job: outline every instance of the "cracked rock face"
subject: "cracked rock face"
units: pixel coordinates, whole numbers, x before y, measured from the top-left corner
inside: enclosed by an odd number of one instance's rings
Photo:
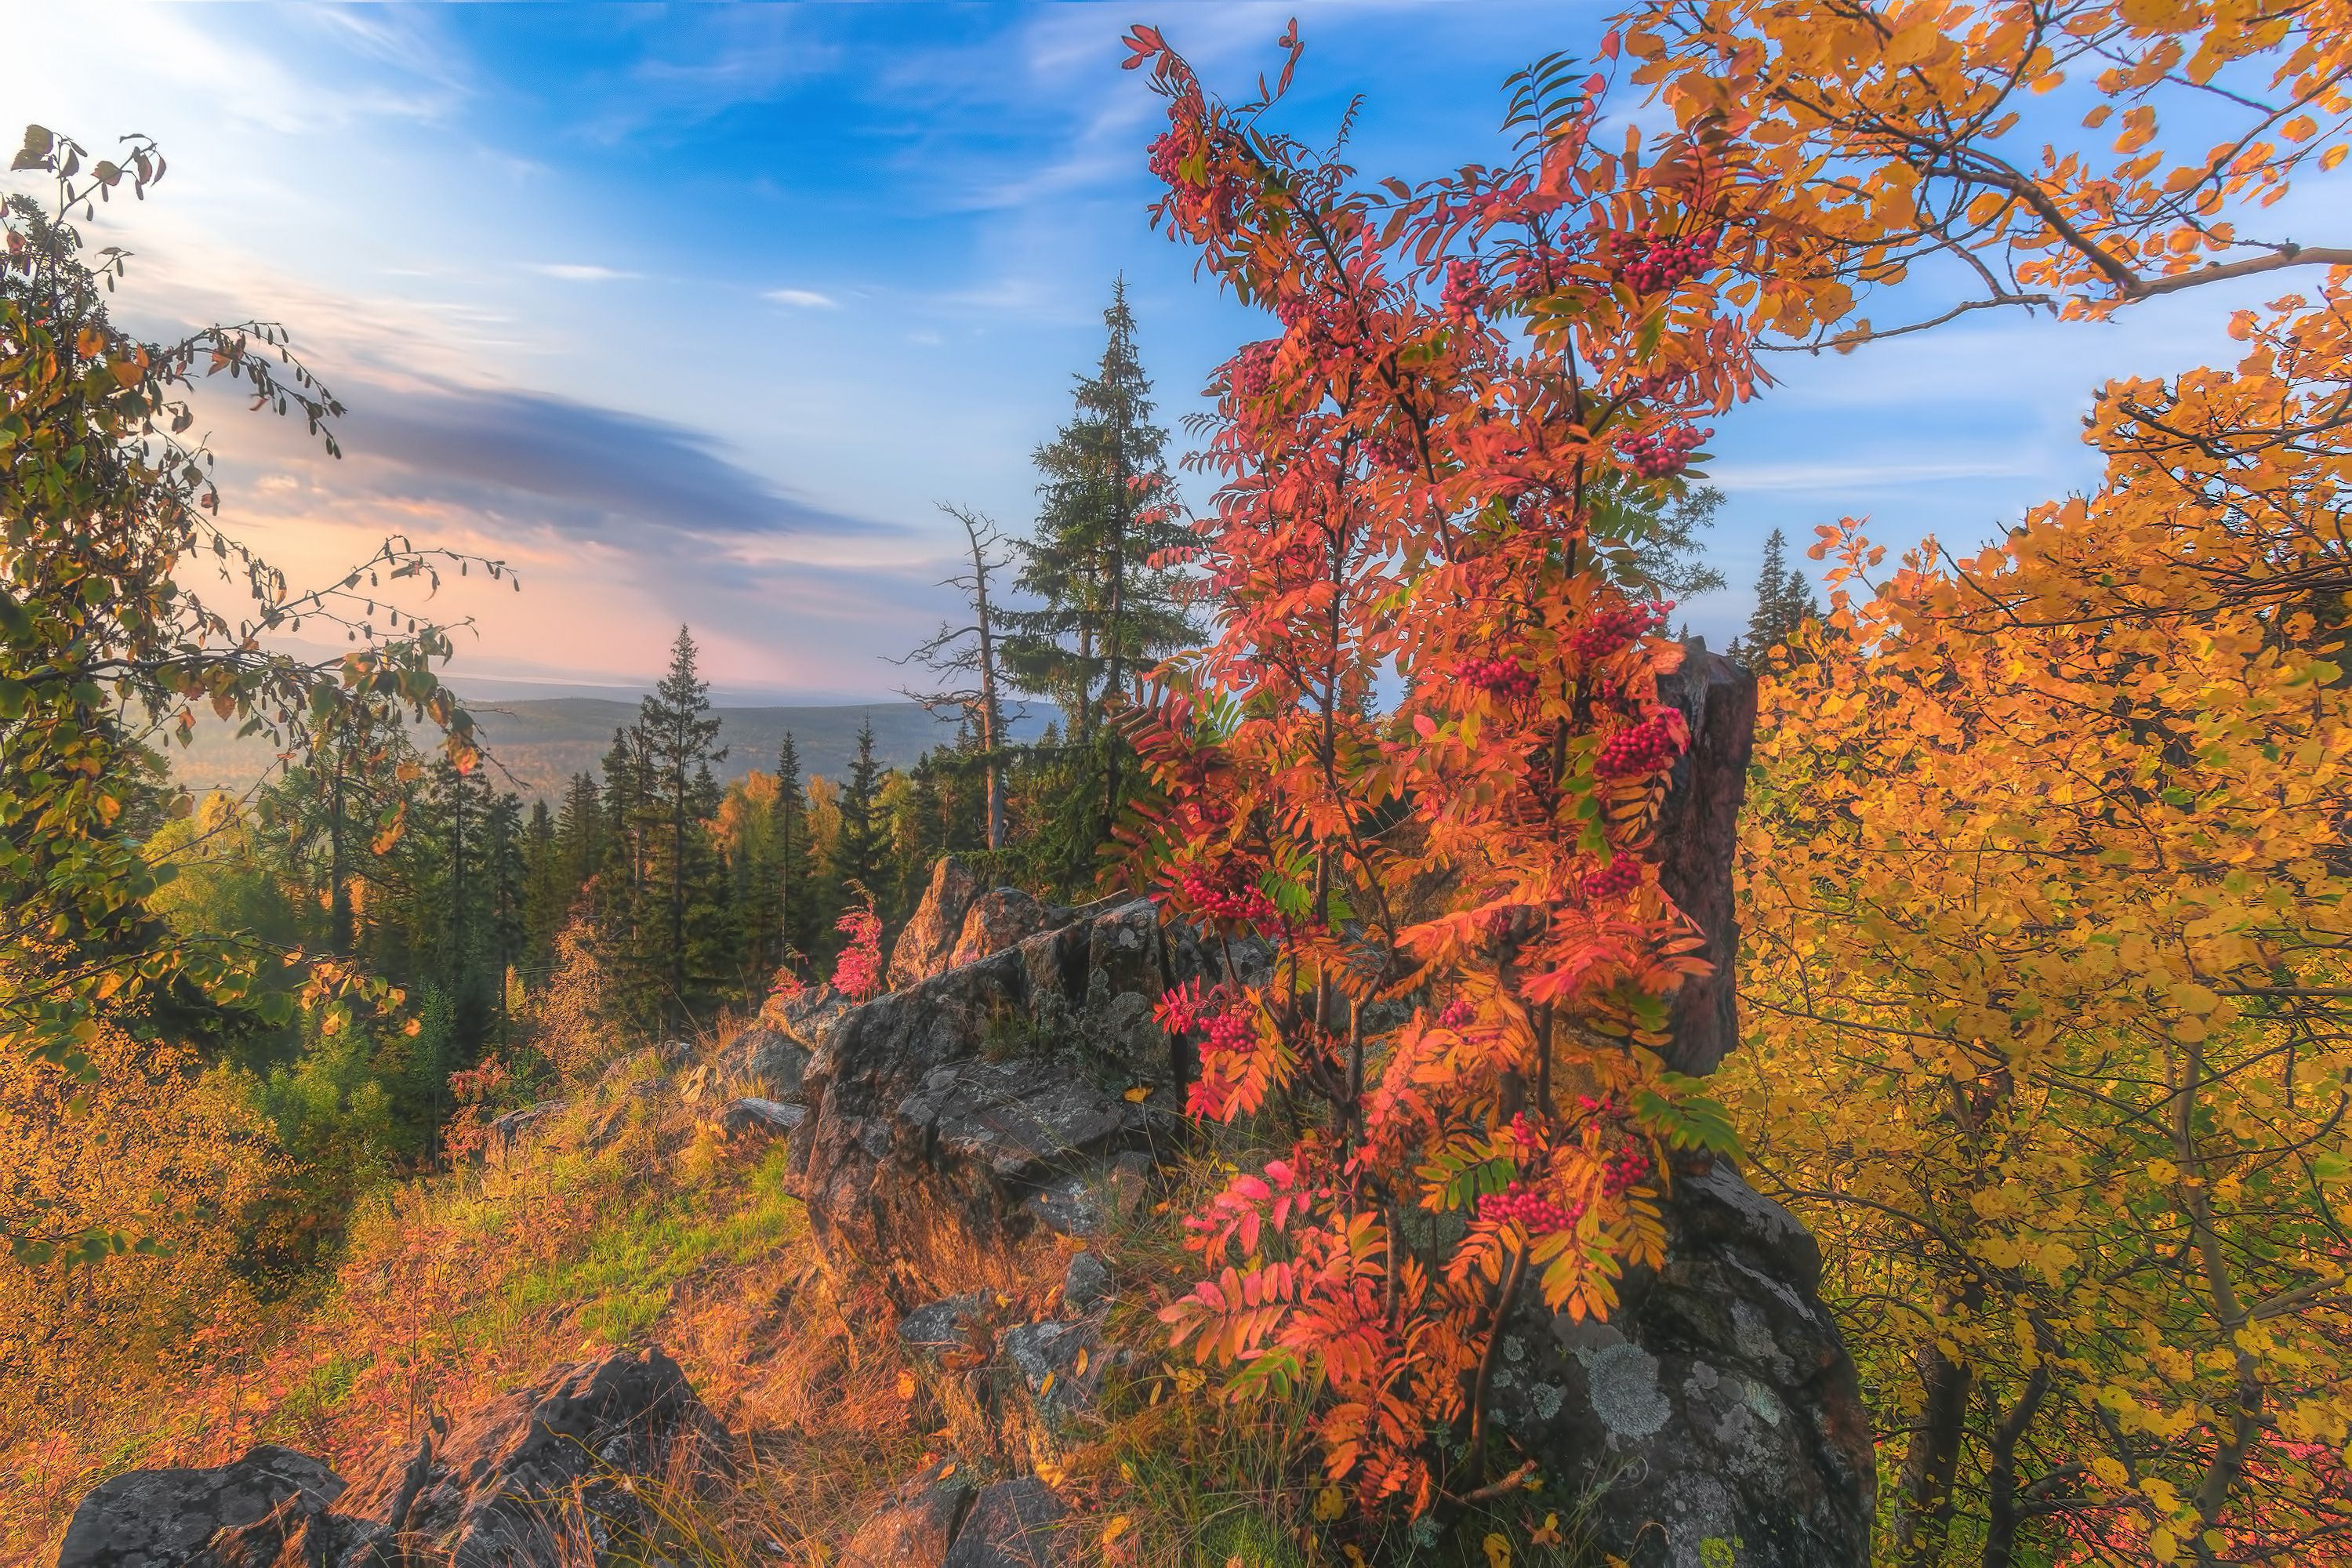
[[[1855,1371],[1817,1290],[1821,1263],[1813,1240],[1788,1212],[1752,1191],[1726,1161],[1679,1181],[1666,1209],[1670,1252],[1662,1270],[1628,1275],[1618,1313],[1605,1324],[1551,1314],[1528,1291],[1509,1322],[1493,1381],[1492,1418],[1557,1480],[1596,1494],[1597,1544],[1636,1568],[1706,1568],[1727,1560],[1748,1568],[1863,1568],[1869,1561],[1874,1460]]]
[[[628,1539],[643,1521],[628,1478],[665,1474],[673,1465],[673,1449],[690,1445],[698,1468],[725,1468],[731,1460],[731,1439],[695,1393],[677,1363],[657,1349],[579,1364],[532,1388],[511,1392],[466,1415],[436,1447],[402,1519],[386,1521],[439,1562],[459,1568],[492,1568],[543,1561],[604,1560],[606,1548]],[[389,1495],[397,1472],[386,1472],[369,1490]]]
[[[172,1468],[127,1472],[104,1482],[83,1500],[70,1521],[58,1559],[58,1568],[228,1568],[247,1563],[275,1563],[287,1547],[315,1551],[325,1542],[310,1539],[346,1485],[315,1458],[281,1447],[262,1446],[232,1464],[208,1468]]]
[[[1176,983],[1213,971],[1211,960],[1181,933],[1163,932],[1150,900],[1107,900],[1061,926],[847,1010],[824,1028],[802,1085],[810,1114],[793,1138],[793,1169],[827,1267],[879,1279],[902,1309],[980,1287],[1018,1294],[1063,1268],[1054,1237],[1091,1236],[1132,1204],[1133,1163],[1174,1137],[1182,1072],[1174,1049],[1150,1016],[1151,1003]]]

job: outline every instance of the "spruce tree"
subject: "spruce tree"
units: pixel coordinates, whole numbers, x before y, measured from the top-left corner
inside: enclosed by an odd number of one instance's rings
[[[1820,614],[1811,584],[1801,570],[1789,566],[1786,556],[1786,539],[1777,528],[1768,537],[1756,589],[1756,607],[1744,637],[1734,644],[1734,651],[1752,662],[1765,659],[1775,646],[1782,645],[1802,622]]]
[[[778,850],[779,906],[782,953],[812,953],[817,942],[819,913],[814,897],[813,848],[809,826],[805,787],[794,737],[788,730],[781,741],[776,770],[777,791],[774,805]]]
[[[1137,671],[1200,635],[1179,604],[1176,574],[1148,564],[1154,552],[1192,543],[1190,528],[1146,505],[1139,497],[1167,483],[1164,430],[1151,423],[1150,384],[1138,358],[1134,320],[1120,279],[1104,316],[1108,338],[1097,371],[1076,384],[1074,416],[1034,457],[1042,503],[1034,538],[1019,545],[1024,563],[1016,585],[1044,602],[1041,608],[1008,616],[1004,651],[1008,668],[1023,689],[1054,700],[1065,711],[1066,732],[1081,746],[1092,738],[1109,702]]]
[[[697,675],[697,649],[688,628],[682,626],[673,647],[672,666],[654,693],[643,699],[630,749],[641,773],[635,815],[643,833],[636,955],[653,960],[662,993],[657,1011],[670,1023],[685,1022],[719,976],[720,937],[711,928],[725,915],[723,870],[705,824],[717,808],[719,791],[709,764],[724,758],[727,748],[713,746],[721,721],[710,711],[707,685]]]
[[[889,899],[892,891],[887,878],[888,859],[888,826],[880,810],[882,768],[874,755],[874,734],[869,719],[862,724],[857,738],[857,751],[840,792],[839,807],[841,824],[830,869],[837,905],[846,905],[861,888],[879,900]]]

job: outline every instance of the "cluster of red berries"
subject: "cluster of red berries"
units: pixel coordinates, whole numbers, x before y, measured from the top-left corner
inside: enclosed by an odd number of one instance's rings
[[[1528,1157],[1540,1153],[1546,1145],[1546,1134],[1523,1112],[1517,1112],[1497,1141],[1516,1143]]]
[[[1654,235],[1634,237],[1622,253],[1617,269],[1618,279],[1639,293],[1664,291],[1705,270],[1713,255],[1718,239],[1717,231],[1711,229],[1683,237]]]
[[[1570,638],[1570,647],[1580,658],[1589,660],[1605,658],[1663,626],[1674,605],[1671,601],[1643,604],[1627,603],[1601,612]]]
[[[1230,374],[1230,384],[1234,396],[1253,402],[1264,396],[1271,386],[1273,367],[1279,344],[1269,339],[1244,345],[1235,357]]]
[[[1453,673],[1455,679],[1506,700],[1516,700],[1532,695],[1537,684],[1535,673],[1514,659],[1501,658],[1469,658],[1455,665]]]
[[[1609,1159],[1604,1168],[1603,1184],[1605,1192],[1612,1197],[1620,1195],[1647,1178],[1652,1169],[1648,1156],[1636,1145],[1630,1142]]]
[[[1642,882],[1641,863],[1631,855],[1622,855],[1607,867],[1584,876],[1580,884],[1580,892],[1589,900],[1607,899],[1629,891]]]
[[[1604,778],[1624,777],[1653,772],[1669,763],[1681,752],[1684,745],[1684,729],[1678,714],[1668,709],[1657,710],[1641,722],[1615,732],[1601,747],[1593,763],[1596,775]]]
[[[1262,890],[1247,881],[1238,866],[1228,865],[1213,873],[1197,866],[1187,869],[1179,882],[1179,890],[1186,902],[1209,918],[1249,921],[1273,919],[1276,910]]]
[[[1581,1205],[1565,1206],[1540,1194],[1526,1189],[1520,1183],[1513,1182],[1505,1193],[1483,1194],[1479,1201],[1480,1219],[1494,1223],[1517,1222],[1533,1237],[1570,1228],[1581,1215]]]
[[[1470,1022],[1475,1016],[1475,1007],[1467,998],[1456,998],[1441,1012],[1436,1021],[1439,1026],[1451,1029],[1458,1029]]]
[[[1411,473],[1419,466],[1420,447],[1416,433],[1409,426],[1398,425],[1384,432],[1372,443],[1370,450],[1374,461],[1389,471],[1401,474]]]
[[[1449,263],[1441,301],[1443,312],[1449,321],[1458,326],[1475,325],[1488,299],[1488,290],[1475,259],[1462,258]]]
[[[1247,1049],[1255,1044],[1255,1031],[1250,1017],[1242,1011],[1227,1011],[1212,1015],[1205,1021],[1205,1033],[1199,1048],[1204,1058]]]
[[[1687,426],[1677,426],[1654,434],[1630,434],[1616,440],[1616,449],[1643,479],[1662,479],[1680,472],[1688,466],[1689,456],[1713,431]]]

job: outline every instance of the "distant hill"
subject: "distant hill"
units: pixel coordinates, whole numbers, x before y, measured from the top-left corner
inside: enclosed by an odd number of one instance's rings
[[[908,766],[928,748],[953,740],[954,721],[936,718],[916,703],[901,702],[855,705],[713,708],[722,722],[719,741],[729,752],[716,771],[724,783],[756,768],[772,770],[782,735],[791,731],[805,772],[837,779],[846,773],[861,722],[870,719],[876,734],[876,755],[887,766]],[[467,700],[505,786],[530,799],[556,797],[573,773],[597,771],[615,729],[631,723],[638,710],[634,700],[570,697]],[[205,722],[188,750],[169,749],[174,776],[200,792],[215,787],[241,793],[255,783],[274,760],[269,749],[253,741],[237,741],[226,726]]]

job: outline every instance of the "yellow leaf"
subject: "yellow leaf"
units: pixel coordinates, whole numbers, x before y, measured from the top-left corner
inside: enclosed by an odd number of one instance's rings
[[[1313,1516],[1317,1521],[1327,1522],[1339,1519],[1346,1509],[1344,1495],[1338,1487],[1327,1485],[1316,1494],[1312,1510]]]
[[[1146,1084],[1138,1084],[1124,1090],[1123,1097],[1128,1102],[1139,1103],[1148,1099],[1151,1091],[1150,1086]]]
[[[1509,1541],[1500,1533],[1490,1532],[1484,1539],[1482,1546],[1490,1568],[1510,1568],[1512,1554]]]
[[[897,1377],[897,1386],[898,1396],[903,1400],[912,1400],[917,1391],[917,1383],[911,1372],[902,1370]]]
[[[1041,1395],[1051,1390],[1055,1379],[1055,1372],[1049,1370],[1039,1384],[1037,1391]]]
[[[1106,1547],[1113,1545],[1131,1529],[1131,1520],[1125,1513],[1113,1517],[1107,1524],[1101,1535],[1101,1544]]]

